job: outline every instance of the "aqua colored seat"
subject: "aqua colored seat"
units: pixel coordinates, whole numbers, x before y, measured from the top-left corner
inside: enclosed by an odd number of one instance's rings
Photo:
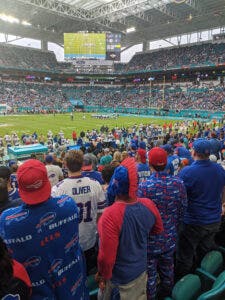
[[[193,274],[190,274],[186,275],[177,282],[174,287],[172,293],[172,297],[168,297],[164,299],[166,300],[196,300],[197,298],[201,293],[201,283],[200,279],[197,275]]]
[[[200,277],[203,291],[207,291],[211,289],[212,285],[215,281],[218,275],[222,272],[223,268],[223,255],[218,251],[210,251],[210,252],[206,254],[204,258],[202,259],[200,267],[196,269],[196,274]]]
[[[216,279],[211,289],[203,294],[196,299],[198,300],[224,300],[225,298],[225,271],[223,271]]]
[[[217,251],[211,251],[205,255],[201,262],[201,269],[202,269],[207,272],[208,272],[213,275],[217,275],[222,271],[223,267],[223,256],[221,252]]]
[[[94,275],[89,275],[87,279],[87,287],[88,285],[90,299],[97,299],[98,289],[98,285],[96,281],[95,280]]]

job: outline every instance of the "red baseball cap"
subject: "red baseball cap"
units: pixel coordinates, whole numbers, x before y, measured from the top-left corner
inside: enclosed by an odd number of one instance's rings
[[[51,187],[50,183],[48,179],[47,172],[45,165],[38,160],[34,159],[30,159],[25,162],[18,168],[17,175],[18,185],[19,189],[19,193],[23,201],[28,204],[33,205],[41,203],[46,201],[50,197],[51,191]]]
[[[149,159],[149,164],[153,166],[162,166],[167,164],[167,152],[163,149],[159,147],[154,147],[154,148],[150,150],[148,155]]]
[[[137,152],[140,157],[141,162],[145,164],[146,162],[146,150],[139,148]]]

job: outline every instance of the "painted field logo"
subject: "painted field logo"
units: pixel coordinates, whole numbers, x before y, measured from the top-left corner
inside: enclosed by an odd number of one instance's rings
[[[80,276],[73,286],[71,288],[71,294],[74,296],[76,294],[77,288],[81,285],[83,277],[80,273]]]
[[[32,256],[34,257],[31,257],[24,262],[23,264],[25,268],[31,267],[35,267],[39,265],[41,261],[41,257],[36,256]]]
[[[62,198],[60,198],[57,202],[57,203],[59,207],[63,207],[64,206],[66,202],[70,202],[71,198],[67,196],[62,196]]]
[[[67,243],[65,247],[64,248],[66,254],[68,252],[77,244],[78,240],[78,235],[74,235],[71,240]]]
[[[50,269],[48,271],[49,274],[58,272],[58,271],[62,265],[63,261],[62,259],[56,259],[56,261],[55,259],[51,265]]]
[[[24,210],[24,211],[10,215],[5,218],[6,224],[6,225],[10,225],[12,221],[13,222],[19,222],[27,218],[29,214],[29,210]]]
[[[47,213],[41,218],[39,223],[36,226],[36,230],[37,228],[38,233],[41,233],[43,228],[44,227],[51,223],[55,218],[56,217],[56,213],[54,212],[49,212]]]

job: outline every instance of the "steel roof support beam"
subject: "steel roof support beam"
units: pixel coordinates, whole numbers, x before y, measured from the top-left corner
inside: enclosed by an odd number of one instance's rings
[[[58,14],[63,15],[70,16],[68,17],[81,20],[85,20],[90,19],[90,13],[87,11],[83,9],[74,7],[70,5],[66,4],[62,2],[51,0],[18,0],[16,1],[20,2],[48,10],[49,10]]]
[[[91,18],[94,19],[105,17],[111,14],[119,11],[123,11],[123,10],[130,15],[134,14],[133,13],[133,9],[134,7],[138,8],[140,4],[146,4],[146,9],[150,9],[153,8],[154,4],[156,4],[159,2],[156,0],[118,0],[112,2],[105,5],[100,6],[96,8],[91,11]],[[143,11],[144,10],[142,6],[140,6],[139,11]]]

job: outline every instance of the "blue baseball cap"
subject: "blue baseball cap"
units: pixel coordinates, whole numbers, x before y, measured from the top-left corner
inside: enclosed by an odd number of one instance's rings
[[[139,144],[139,148],[146,150],[146,143],[143,141],[142,140]]]
[[[211,149],[211,143],[207,140],[203,138],[199,138],[195,140],[192,146],[192,148],[197,152],[195,153],[201,154],[210,155]]]
[[[173,148],[171,144],[166,144],[159,147],[163,149],[168,153],[172,153],[173,152]]]

